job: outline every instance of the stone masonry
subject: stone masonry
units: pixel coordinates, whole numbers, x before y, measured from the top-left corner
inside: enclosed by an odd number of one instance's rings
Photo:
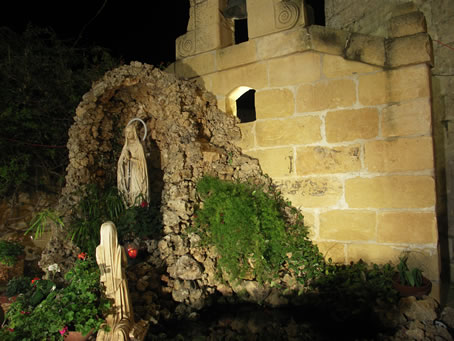
[[[433,42],[434,65],[431,71],[432,110],[436,167],[437,192],[438,198],[437,213],[439,226],[440,246],[443,263],[451,263],[451,269],[444,267],[445,277],[450,273],[452,282],[454,278],[454,187],[454,150],[453,119],[454,115],[453,106],[454,96],[451,90],[454,77],[454,30],[452,24],[454,17],[454,2],[449,0],[385,0],[381,1],[365,0],[325,0],[326,25],[333,28],[388,38],[398,35],[403,36],[413,34],[409,27],[426,26]],[[398,23],[406,22],[403,26]]]
[[[273,178],[288,199],[303,211],[307,223],[312,229],[312,237],[325,255],[337,262],[344,263],[361,259],[381,263],[396,261],[402,250],[412,250],[412,262],[422,267],[424,274],[436,283],[439,277],[438,237],[436,211],[436,191],[431,110],[431,67],[433,62],[431,41],[419,12],[411,10],[404,16],[391,17],[388,22],[394,28],[389,38],[356,33],[319,26],[306,26],[304,1],[247,0],[249,41],[233,45],[232,24],[220,14],[226,2],[217,0],[192,0],[188,32],[177,40],[177,61],[167,69],[180,77],[194,80],[200,85],[217,96],[219,108],[232,115],[236,115],[236,100],[249,89],[255,89],[256,121],[239,124],[243,137],[237,144],[243,152],[259,160],[262,170]]]

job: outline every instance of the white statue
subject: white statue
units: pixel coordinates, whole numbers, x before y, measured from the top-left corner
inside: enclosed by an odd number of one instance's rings
[[[98,330],[97,340],[108,341],[139,340],[143,340],[148,329],[148,323],[142,320],[135,325],[134,319],[131,301],[130,301],[125,270],[127,263],[126,254],[123,247],[118,244],[117,231],[114,223],[109,221],[102,224],[100,232],[100,244],[96,249],[96,259],[100,269],[100,281],[104,284],[106,297],[113,303],[113,307],[112,311],[106,318],[107,325],[110,327],[110,331]]]
[[[149,203],[149,188],[147,164],[143,147],[137,135],[137,133],[133,125],[130,125],[133,121],[138,120],[143,123],[145,129],[144,140],[146,136],[146,124],[141,120],[136,118],[130,121],[125,129],[125,143],[118,161],[117,176],[117,187],[124,196],[127,206],[140,205],[143,199],[144,200]]]

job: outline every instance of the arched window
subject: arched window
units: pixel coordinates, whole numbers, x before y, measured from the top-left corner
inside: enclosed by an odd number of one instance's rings
[[[226,112],[234,115],[238,117],[242,123],[252,122],[256,120],[255,99],[255,89],[248,87],[244,86],[240,86],[234,90],[227,96],[226,103]]]
[[[237,116],[242,123],[252,122],[256,120],[255,101],[255,90],[249,90],[236,100],[237,108]]]

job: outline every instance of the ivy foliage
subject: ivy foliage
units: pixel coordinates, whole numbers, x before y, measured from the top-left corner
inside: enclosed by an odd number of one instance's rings
[[[395,304],[398,295],[392,286],[392,278],[396,270],[391,264],[378,265],[365,263],[361,260],[348,265],[332,263],[331,259],[326,260],[317,247],[309,238],[308,228],[304,226],[303,217],[300,212],[283,199],[281,193],[273,186],[266,188],[244,183],[226,181],[207,176],[197,182],[197,192],[201,200],[200,205],[195,214],[193,225],[189,232],[198,234],[201,238],[201,246],[214,246],[218,254],[218,273],[221,278],[234,282],[246,278],[279,285],[279,276],[289,272],[302,286],[305,300],[310,304],[323,310],[329,309],[340,320],[360,317],[378,303],[383,304]]]
[[[214,245],[220,257],[218,261],[221,272],[225,272],[230,279],[234,281],[248,276],[255,278],[260,282],[276,279],[282,266],[287,266],[304,284],[324,272],[324,264],[323,257],[316,246],[308,239],[308,229],[304,226],[302,215],[295,209],[290,209],[290,204],[285,202],[274,186],[268,188],[258,187],[250,184],[225,181],[213,177],[205,176],[197,183],[197,191],[202,201],[201,207],[197,211],[192,231],[200,236],[204,245]]]
[[[81,48],[72,46],[70,41],[60,41],[54,32],[49,29],[29,25],[21,35],[4,27],[0,28],[0,125],[2,129],[0,136],[0,198],[19,190],[39,188],[63,179],[68,159],[66,147],[68,136],[68,130],[72,123],[76,108],[83,94],[89,90],[93,81],[101,77],[105,72],[118,64],[105,49],[99,47]]]

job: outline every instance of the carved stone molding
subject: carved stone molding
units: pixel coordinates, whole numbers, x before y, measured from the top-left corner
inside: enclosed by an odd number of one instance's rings
[[[177,51],[177,56],[182,57],[186,57],[194,54],[195,52],[195,31],[191,31],[189,32],[188,32],[184,35],[178,38],[177,47],[176,45]]]
[[[283,0],[281,1],[275,2],[274,6],[275,22],[275,27],[278,29],[289,29],[295,26],[298,21],[300,17],[300,8],[295,2],[288,0]]]

